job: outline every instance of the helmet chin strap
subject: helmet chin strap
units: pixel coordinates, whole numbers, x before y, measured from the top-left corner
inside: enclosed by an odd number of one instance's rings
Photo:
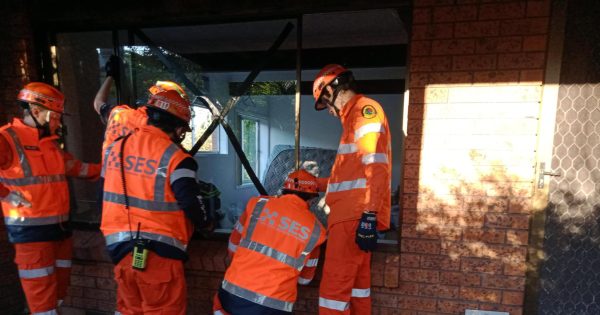
[[[339,118],[340,114],[340,110],[334,105],[341,90],[338,85],[337,87],[334,87],[333,95],[332,96],[331,101],[327,101],[328,105],[329,105],[333,108]]]
[[[27,110],[29,114],[33,120],[35,125],[38,130],[40,130],[40,138],[46,137],[51,135],[50,127],[49,125],[49,121],[50,111],[47,112],[46,121],[44,125],[40,124],[38,120],[36,118],[31,109],[31,106],[28,106]]]

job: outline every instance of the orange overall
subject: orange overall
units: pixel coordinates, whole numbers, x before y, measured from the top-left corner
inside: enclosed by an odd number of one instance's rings
[[[355,242],[355,235],[362,213],[367,211],[377,213],[378,230],[389,229],[390,217],[391,151],[391,140],[387,119],[381,107],[377,102],[362,95],[358,94],[345,104],[340,113],[343,130],[337,155],[327,185],[326,202],[330,209],[328,220],[328,241],[319,296],[319,314],[326,315],[335,314],[371,315],[370,280],[370,264],[371,254],[360,250]]]

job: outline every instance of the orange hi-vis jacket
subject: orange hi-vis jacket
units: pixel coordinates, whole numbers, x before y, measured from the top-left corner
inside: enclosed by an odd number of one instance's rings
[[[284,311],[291,312],[297,296],[297,284],[307,284],[312,280],[318,262],[319,246],[326,240],[325,229],[310,211],[307,203],[296,195],[290,194],[279,197],[254,197],[249,200],[246,209],[235,226],[230,239],[229,249],[233,256],[231,264],[227,270],[222,285],[224,290],[234,295],[264,306]]]
[[[15,207],[8,203],[2,202],[4,221],[7,227],[10,241],[14,243],[49,241],[64,238],[65,232],[61,225],[69,220],[69,194],[66,176],[86,178],[94,178],[98,176],[100,171],[99,165],[80,162],[61,149],[56,141],[58,137],[54,136],[39,138],[39,132],[37,128],[25,125],[21,119],[14,119],[12,123],[0,127],[0,161],[12,161],[8,167],[0,167],[0,184],[5,186],[7,190],[20,193],[26,199],[32,203],[31,207]]]
[[[126,135],[138,128],[147,125],[147,120],[146,107],[142,107],[137,109],[133,109],[127,105],[120,105],[111,109],[111,111],[108,119],[102,148],[105,149],[118,138]]]
[[[135,238],[139,222],[141,239],[149,240],[185,253],[193,231],[192,224],[176,201],[170,182],[171,176],[177,165],[189,155],[169,139],[168,135],[154,126],[143,126],[129,137],[115,141],[106,148],[104,154],[103,175],[105,179],[103,199],[103,209],[101,227],[106,243],[109,248],[131,240],[132,236]],[[126,186],[129,205],[129,213],[126,208],[126,200],[121,173],[121,149],[124,139],[126,139],[123,155]]]
[[[338,150],[327,185],[326,202],[330,209],[328,220],[328,227],[336,223],[360,218],[364,211],[377,212],[377,229],[382,230],[388,229],[390,224],[391,178],[391,163],[392,159],[391,146],[391,137],[388,122],[383,110],[379,103],[358,93],[341,109],[340,116],[343,130]]]

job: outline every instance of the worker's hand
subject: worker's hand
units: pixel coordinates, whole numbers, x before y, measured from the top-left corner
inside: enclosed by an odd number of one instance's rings
[[[15,207],[30,207],[32,206],[31,202],[26,199],[20,192],[16,191],[11,191],[9,194],[2,198],[0,199],[4,202],[9,203]]]
[[[377,222],[376,213],[364,212],[361,218],[356,232],[356,236],[355,241],[360,249],[367,252],[375,250],[377,243],[377,234],[376,230]]]
[[[117,82],[120,76],[120,65],[121,61],[120,58],[115,55],[111,55],[108,61],[106,62],[105,67],[106,76],[108,77],[112,77]]]

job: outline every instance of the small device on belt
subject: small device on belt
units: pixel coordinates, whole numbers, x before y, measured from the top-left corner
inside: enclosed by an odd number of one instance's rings
[[[146,268],[147,262],[148,250],[147,245],[148,247],[148,242],[140,237],[140,227],[141,223],[138,222],[138,228],[136,236],[134,240],[133,254],[132,265],[133,268],[139,270],[143,270]]]

